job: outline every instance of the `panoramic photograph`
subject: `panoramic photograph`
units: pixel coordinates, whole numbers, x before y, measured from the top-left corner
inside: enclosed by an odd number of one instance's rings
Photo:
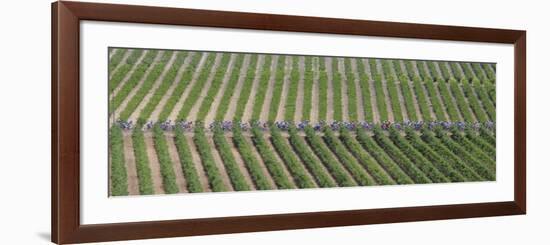
[[[496,64],[472,62],[299,55],[122,48],[109,48],[108,62],[109,164],[109,196],[157,195],[163,194],[377,186],[496,181]]]

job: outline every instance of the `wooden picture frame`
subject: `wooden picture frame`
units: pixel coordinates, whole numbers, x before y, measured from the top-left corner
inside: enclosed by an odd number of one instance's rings
[[[59,1],[52,4],[52,98],[52,149],[51,170],[52,212],[51,227],[52,241],[59,244],[202,235],[342,226],[463,218],[526,214],[526,31],[419,24],[294,16],[169,8]],[[80,217],[80,141],[79,24],[83,20],[178,25],[300,32],[374,36],[439,40],[466,41],[514,44],[514,80],[515,88],[514,109],[515,113],[514,201],[487,203],[339,211],[232,217],[89,225],[81,225]]]

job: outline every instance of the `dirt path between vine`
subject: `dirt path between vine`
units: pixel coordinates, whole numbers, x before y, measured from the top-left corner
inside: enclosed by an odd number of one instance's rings
[[[176,183],[178,187],[180,193],[188,193],[186,180],[183,174],[183,171],[179,157],[175,143],[173,134],[165,134],[165,136],[167,143],[167,147],[173,166],[174,171],[176,178]]]
[[[165,192],[163,188],[163,181],[159,163],[155,148],[154,147],[153,137],[152,133],[145,133],[144,137],[145,141],[146,149],[147,154],[151,171],[152,182],[153,186],[154,194],[164,194]]]
[[[209,135],[206,137],[210,146],[212,146],[210,149],[216,165],[219,170],[219,172],[225,187],[227,188],[227,191],[234,191],[234,189],[230,179],[223,163],[223,161],[220,155],[215,146],[213,139],[211,135]]]
[[[130,70],[126,73],[124,77],[117,86],[117,87],[113,89],[113,90],[109,96],[109,100],[110,100],[115,96],[116,96],[121,89],[124,85],[131,77],[133,73],[134,73],[138,66],[142,62],[146,55],[148,51],[146,50],[144,50],[144,51],[142,54],[133,65]]]
[[[400,104],[400,107],[402,112],[403,120],[410,120],[408,114],[409,112],[407,111],[406,102],[403,95],[403,92],[400,85],[401,81],[398,78],[396,73],[395,72],[395,68],[393,64],[393,62],[389,62],[389,63],[391,70],[392,75],[395,79],[395,85],[397,90],[398,100]]]
[[[255,101],[256,93],[260,82],[262,67],[263,69],[263,64],[265,60],[265,55],[258,55],[258,60],[254,75],[251,91],[246,104],[242,119],[243,122],[249,122],[252,116],[254,103]]]
[[[187,117],[189,122],[190,121],[196,121],[197,119],[198,113],[203,100],[206,96],[209,89],[210,88],[215,77],[215,73],[216,73],[220,65],[223,54],[224,53],[216,53],[216,56],[215,61],[210,71],[209,72],[206,82],[202,88],[199,96],[192,106],[192,107]]]
[[[467,109],[475,121],[480,121],[478,117],[474,112],[472,108],[472,106],[469,101],[465,95],[463,88],[463,87],[459,85],[459,87],[458,85],[461,94],[464,98],[465,102],[467,106]]]
[[[334,60],[338,62],[338,71],[336,71],[340,74],[341,82],[342,106],[342,120],[345,121],[350,121],[349,114],[349,100],[348,89],[349,81],[347,81],[347,77],[344,74],[344,61],[340,58],[334,58]]]
[[[231,151],[240,171],[244,177],[244,178],[247,183],[251,188],[251,190],[256,190],[256,187],[244,162],[236,147],[231,147]],[[233,141],[232,137],[226,135],[226,139],[229,143],[229,144],[233,145]]]
[[[149,119],[150,120],[154,122],[158,121],[159,116],[162,111],[168,100],[172,95],[175,89],[181,81],[181,79],[184,73],[188,68],[193,56],[198,54],[192,53],[194,52],[189,52],[188,56],[187,56],[182,65],[177,72],[177,74],[173,82],[170,87],[166,92],[165,94],[159,102],[157,106],[156,106]]]
[[[425,82],[422,81],[421,84],[422,85],[421,87],[427,99],[426,100],[428,104],[430,110],[430,114],[432,118],[432,120],[437,120],[437,119],[433,106],[432,99],[426,88],[426,86]]]
[[[285,73],[283,81],[283,85],[282,89],[281,98],[278,109],[277,117],[276,117],[275,121],[281,121],[285,120],[284,113],[285,115],[285,109],[288,92],[290,86],[289,86],[292,81],[290,81],[290,76],[292,65],[292,56],[287,56],[285,62]]]
[[[283,170],[284,173],[292,187],[293,188],[298,188],[296,184],[293,176],[289,170],[288,167],[283,160],[279,155],[272,144],[270,137],[268,136],[269,137],[264,137],[264,139],[266,142],[270,150],[275,156],[277,160],[277,161]]]
[[[445,105],[445,107],[450,106],[454,107],[455,111],[456,111],[458,116],[461,121],[464,121],[464,118],[461,111],[458,107],[458,105],[455,97],[453,93],[451,92],[449,84],[446,81],[444,84],[448,94],[450,95],[451,100],[453,104],[451,105]],[[438,91],[440,91],[439,88]],[[445,109],[447,109],[446,107]]]
[[[126,50],[125,48],[124,50],[120,50],[116,52],[125,52],[122,59],[120,61],[117,65],[111,72],[109,75],[109,79],[113,78],[112,77],[120,68],[127,60],[130,55],[135,51],[131,49]]]
[[[238,99],[243,87],[244,82],[246,75],[249,64],[250,66],[251,55],[247,54],[244,58],[242,67],[240,71],[238,80],[234,90],[234,92],[230,100],[228,109],[224,117],[224,120],[228,121],[229,120],[233,120],[233,119],[235,115]]]
[[[356,59],[350,59],[351,70],[353,74],[355,79],[354,83],[355,87],[357,102],[357,117],[359,122],[361,122],[365,121],[365,112],[363,96],[361,86],[361,82],[359,74],[357,70],[357,66]]]
[[[280,163],[282,164],[285,171],[289,179],[293,184],[296,188],[299,188],[297,183],[296,182],[294,177],[291,173],[288,166],[282,158],[280,154],[278,153],[273,144],[272,139],[269,135],[266,140],[268,141],[268,144],[270,148],[278,158]],[[314,177],[310,174],[306,167],[302,165],[304,167],[305,173],[308,178],[312,180],[312,182],[314,185],[314,187],[318,187]],[[299,157],[292,152],[288,153],[291,154],[298,159],[300,159]],[[290,147],[290,143],[288,146]],[[300,164],[302,164],[300,160]]]
[[[370,93],[369,97],[371,101],[371,106],[373,110],[373,123],[379,123],[381,122],[380,117],[378,106],[376,99],[376,94],[374,84],[374,80],[371,75],[370,74],[369,79],[368,84]],[[370,70],[370,66],[367,59],[363,59],[363,65],[364,65],[363,69],[365,69],[365,73],[372,74]]]
[[[440,105],[442,106],[442,110],[446,120],[449,121],[451,121],[450,117],[446,109],[446,105],[445,104],[442,96],[438,88],[438,83],[437,81],[433,81],[433,86],[435,87],[434,89],[436,94],[436,98],[435,99],[439,101]]]
[[[316,163],[318,163],[321,167],[323,172],[328,176],[330,181],[335,185],[338,186],[338,184],[335,180],[333,176],[330,172],[322,162],[313,151],[310,147],[310,146],[304,138],[305,137],[301,137],[301,139],[302,143],[306,146],[308,151],[310,152],[314,159]],[[318,186],[318,184],[317,179],[312,177],[314,176],[312,172],[303,162],[304,161],[300,161],[300,162],[313,179],[316,185]],[[289,138],[290,137],[286,136],[285,137],[287,140],[288,145],[292,148],[294,154],[301,160],[301,159],[298,153],[295,149],[290,142]]]
[[[268,170],[263,160],[252,141],[251,138],[251,137],[246,136],[248,137],[244,137],[249,145],[255,158],[257,159],[260,164],[260,168],[261,168],[264,175],[269,183],[273,189],[278,189],[276,184]]]
[[[173,64],[176,60],[177,56],[177,52],[174,52],[172,56],[168,62],[164,67],[161,73],[153,84],[153,85],[139,104],[131,114],[129,118],[130,121],[136,122],[143,109],[148,103],[151,98],[156,92],[159,87],[163,82],[164,78],[170,69]]]
[[[295,113],[293,119],[294,122],[298,122],[304,119],[302,117],[303,112],[304,100],[304,86],[305,80],[304,82],[305,70],[305,57],[300,55],[299,60],[299,66],[298,64],[299,69],[298,69],[300,74],[298,84],[298,90],[297,92]]]
[[[334,95],[333,91],[332,70],[332,59],[328,57],[324,57],[325,61],[325,67],[327,74],[327,111],[326,122],[330,122],[334,121]]]
[[[188,96],[191,90],[195,84],[200,73],[203,68],[208,56],[206,52],[199,52],[203,54],[192,76],[191,80],[187,85],[184,91],[175,105],[167,119],[167,120],[176,121],[179,112],[183,106],[184,102]]]
[[[196,146],[192,138],[192,136],[188,135],[185,136],[185,137],[189,146],[190,154],[191,152],[191,157],[195,166],[203,191],[204,192],[209,192],[211,191],[208,179],[205,171],[199,154],[197,151]]]
[[[276,80],[276,72],[278,60],[281,57],[278,55],[273,55],[272,58],[272,64],[270,67],[271,71],[268,86],[262,107],[262,110],[260,114],[260,121],[263,122],[267,122],[269,117],[269,114],[270,104],[273,97],[273,93],[274,85],[277,81]]]
[[[334,153],[327,143],[323,138],[323,136],[320,136],[323,145],[328,151],[331,157],[333,158],[338,162],[342,169],[344,173],[349,179],[353,184],[359,186],[359,185],[353,176],[349,171],[348,169],[340,160]],[[311,148],[311,145],[310,146]]]
[[[119,118],[120,114],[126,107],[129,102],[135,95],[140,89],[145,82],[145,81],[158,62],[160,62],[161,59],[163,55],[163,51],[160,51],[156,57],[154,61],[147,69],[143,76],[134,88],[132,88],[131,92],[125,97],[123,101],[119,106],[119,107],[115,109],[114,113],[114,118]]]
[[[375,59],[376,64],[376,68],[381,76],[382,80],[382,87],[384,99],[386,104],[386,108],[388,112],[388,120],[391,122],[395,122],[394,112],[393,109],[387,86],[387,81],[384,73],[381,66],[381,62],[379,59]],[[375,96],[379,96],[378,94]]]
[[[219,89],[219,90],[215,96],[213,101],[205,118],[205,123],[208,124],[214,121],[216,114],[217,111],[226,89],[229,83],[229,81],[232,75],[233,68],[235,64],[237,58],[237,54],[231,54],[230,61],[229,61],[227,69],[221,82],[222,84]]]
[[[131,135],[131,133],[125,134],[123,136],[124,156],[125,160],[124,158],[127,173],[128,193],[130,195],[140,195],[139,188],[139,182],[135,160],[133,145]]]
[[[109,51],[109,59],[111,59],[114,54],[120,50],[116,48],[110,48]]]
[[[312,70],[313,81],[312,90],[313,90],[311,94],[312,96],[311,103],[312,103],[311,107],[310,120],[312,122],[319,122],[319,105],[320,101],[319,96],[320,96],[319,89],[319,64],[318,59],[320,58],[313,58]]]

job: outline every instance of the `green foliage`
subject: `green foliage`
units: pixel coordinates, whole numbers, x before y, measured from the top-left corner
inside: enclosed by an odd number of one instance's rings
[[[490,97],[484,86],[482,86],[480,81],[476,78],[472,82],[475,91],[480,99],[484,109],[488,116],[491,121],[496,121],[496,109],[493,103],[492,102]]]
[[[338,60],[337,58],[333,58],[331,59],[332,63],[332,81],[333,89],[332,87],[333,97],[333,119],[336,121],[342,121],[343,117],[342,106],[342,102],[341,75],[339,71],[338,64]]]
[[[369,60],[369,61],[371,72],[374,82],[375,93],[378,110],[379,116],[381,121],[387,121],[388,119],[388,112],[385,97],[386,96],[383,90],[383,85],[381,75],[378,73],[377,68],[376,61],[372,59]]]
[[[176,127],[175,134],[175,143],[182,169],[186,182],[187,186],[187,190],[192,193],[203,192],[203,191],[193,159],[191,154],[190,147],[184,134],[180,127]]]
[[[399,150],[383,132],[380,128],[374,128],[374,137],[377,142],[392,159],[413,179],[415,183],[431,183],[431,180],[411,161]]]
[[[240,72],[244,61],[244,54],[239,54],[237,57],[235,62],[232,68],[230,77],[228,82],[224,90],[224,92],[217,109],[215,119],[217,121],[223,121],[224,117],[227,112],[230,105],[230,101],[235,92],[235,89],[238,82],[240,76]]]
[[[362,129],[356,129],[357,136],[357,140],[361,145],[365,151],[369,152],[386,171],[390,175],[392,176],[393,180],[399,184],[414,184],[413,180],[399,167],[399,165],[392,160],[385,151],[385,150],[380,147],[372,137],[368,135],[366,131]]]
[[[281,100],[281,96],[284,83],[285,76],[286,56],[279,56],[277,66],[275,77],[275,81],[273,87],[273,92],[269,109],[268,121],[271,122],[275,121],[277,117],[279,107]]]
[[[470,107],[480,122],[485,122],[488,120],[487,116],[482,108],[481,104],[470,84],[466,79],[461,80],[463,90],[465,95],[468,100]]]
[[[305,166],[311,172],[315,179],[319,187],[335,187],[336,185],[331,178],[327,173],[324,168],[315,157],[301,137],[297,133],[295,128],[291,128],[289,132],[290,136],[289,140],[294,150],[300,158]]]
[[[255,146],[263,160],[264,163],[271,175],[275,183],[279,189],[290,189],[294,187],[291,181],[289,181],[288,177],[284,171],[283,165],[276,156],[274,151],[270,148],[269,143],[265,140],[263,132],[259,128],[255,127],[252,130],[252,139]]]
[[[444,103],[446,106],[447,114],[449,117],[451,121],[456,122],[461,121],[461,117],[459,112],[456,106],[456,104],[453,100],[451,93],[449,91],[448,85],[442,80],[438,80],[438,88]]]
[[[490,82],[494,84],[496,80],[495,69],[494,71],[490,64],[486,63],[485,63],[482,65],[486,75],[488,78]]]
[[[299,188],[314,188],[315,185],[312,179],[308,176],[307,171],[302,164],[299,158],[297,157],[289,146],[287,140],[281,135],[280,130],[273,126],[271,128],[271,141],[275,149],[286,165],[289,171],[293,177],[294,181]]]
[[[223,84],[223,80],[227,74],[228,67],[231,57],[230,53],[224,53],[222,56],[221,61],[217,68],[211,83],[207,91],[206,95],[203,99],[200,105],[197,115],[197,121],[203,121],[206,116],[211,108],[215,98],[219,90]]]
[[[211,73],[212,68],[215,62],[217,54],[215,53],[208,53],[206,59],[205,63],[203,65],[199,74],[189,93],[185,99],[181,108],[177,116],[177,120],[185,120],[188,116],[188,115],[195,103],[200,97],[201,92],[207,81]]]
[[[111,74],[114,69],[119,65],[121,61],[124,57],[127,52],[129,52],[129,49],[115,49],[115,50],[111,52],[114,52],[109,60],[108,69],[108,74]]]
[[[177,85],[168,99],[161,112],[160,112],[158,120],[161,121],[166,121],[175,106],[181,97],[190,81],[192,80],[194,74],[196,69],[198,73],[198,65],[203,55],[202,53],[193,53],[192,56],[191,61],[185,69],[179,82],[177,80]]]
[[[409,79],[411,79],[411,80],[418,76],[416,73],[415,68],[411,60],[405,60],[404,62],[405,66]]]
[[[339,160],[335,159],[331,152],[311,127],[307,127],[305,133],[306,131],[306,138],[313,151],[329,171],[332,175],[339,186],[354,186],[356,185],[352,179],[347,175],[346,171],[338,161]]]
[[[466,130],[465,131],[466,137],[477,146],[481,150],[485,153],[492,157],[492,160],[495,161],[496,157],[496,146],[490,144],[481,138],[483,137],[479,135],[472,129],[468,129]]]
[[[365,120],[369,122],[373,122],[374,120],[373,110],[371,102],[371,96],[373,96],[371,93],[369,85],[369,78],[366,72],[365,71],[365,65],[363,61],[363,59],[358,59],[354,60],[356,61],[357,70],[359,77],[359,83],[361,91],[364,112],[364,116]]]
[[[452,77],[449,69],[447,65],[446,66],[447,62],[443,61],[441,61],[437,63],[441,72],[442,75],[445,80],[447,81]]]
[[[403,121],[403,117],[400,104],[398,92],[398,89],[395,83],[397,83],[396,82],[391,70],[391,63],[387,60],[383,60],[382,63],[382,67],[383,69],[386,82],[386,85],[390,99],[391,103],[392,110],[395,122],[401,122]]]
[[[490,169],[496,169],[496,164],[495,160],[496,158],[496,154],[490,155],[486,152],[481,149],[473,142],[469,138],[465,136],[457,129],[453,129],[451,138],[458,143],[461,147],[478,161],[485,166],[490,166],[489,170]]]
[[[429,159],[429,160],[425,162],[430,162],[442,173],[452,182],[463,182],[467,180],[463,175],[453,168],[453,163],[446,158],[435,151],[423,141],[413,129],[407,128],[406,131],[406,139],[410,145],[414,148],[414,150],[419,152],[424,158]],[[406,146],[402,146],[403,149]],[[408,151],[413,151],[412,149]],[[416,158],[419,160],[420,160],[420,158]]]
[[[479,134],[483,140],[484,140],[491,145],[497,146],[496,145],[496,140],[494,132],[491,132],[490,130],[483,128],[482,127],[479,131]]]
[[[467,102],[466,103],[465,97],[460,88],[457,81],[454,79],[450,79],[449,82],[451,91],[454,97],[462,115],[462,116],[466,122],[475,122],[474,116],[471,112]]]
[[[239,167],[234,157],[230,146],[225,137],[225,135],[222,129],[217,126],[214,130],[213,140],[216,147],[220,155],[228,175],[231,181],[234,190],[239,191],[247,191],[251,189],[246,181],[244,175],[240,171]]]
[[[383,185],[396,184],[391,178],[384,170],[381,166],[377,164],[376,160],[371,157],[361,146],[351,134],[348,130],[340,130],[340,138],[347,148],[355,157],[375,180],[378,184]]]
[[[143,59],[135,68],[130,77],[122,86],[116,95],[110,100],[109,105],[109,113],[114,111],[121,105],[124,100],[133,89],[137,86],[139,82],[145,74],[149,67],[153,64],[154,60],[158,53],[158,51],[148,51],[146,55]]]
[[[263,173],[262,168],[259,161],[254,154],[251,145],[247,141],[242,134],[241,130],[238,125],[235,125],[232,130],[233,136],[233,140],[252,178],[252,179],[256,186],[256,189],[261,190],[266,190],[273,189],[269,182],[267,178]]]
[[[133,50],[129,57],[125,60],[127,61],[121,65],[115,72],[112,76],[110,76],[108,87],[109,89],[109,94],[111,94],[119,85],[122,81],[127,75],[129,71],[130,71],[137,61],[142,55],[143,54],[143,50]],[[110,70],[109,75],[111,75],[111,71]]]
[[[404,70],[402,69],[400,60],[392,60],[393,66],[395,72],[397,77],[400,78],[403,76],[406,76],[408,81],[408,75],[402,71]]]
[[[359,185],[364,186],[375,185],[376,182],[349,152],[346,148],[334,134],[330,128],[325,128],[323,137],[328,147],[332,150],[335,155],[345,167],[351,175]]]
[[[160,170],[164,189],[167,194],[175,193],[180,192],[176,183],[176,177],[174,172],[172,160],[171,161],[165,136],[163,131],[159,125],[155,125],[153,129],[153,133],[154,145],[156,152],[157,158],[160,166]]]
[[[195,144],[197,150],[200,156],[202,164],[206,173],[209,183],[211,189],[215,192],[220,192],[227,191],[227,189],[223,182],[221,174],[216,164],[211,150],[212,148],[207,139],[202,124],[198,123],[194,128],[194,133],[193,140]]]
[[[435,113],[437,120],[442,121],[447,121],[443,107],[440,101],[439,96],[436,91],[436,89],[431,79],[425,79],[424,82],[427,91],[430,99],[431,101],[432,107]]]
[[[417,166],[432,182],[436,183],[447,182],[451,181],[441,172],[429,160],[425,158],[421,152],[420,152],[412,145],[401,135],[399,131],[392,127],[389,131],[390,135],[390,139],[393,141],[394,145],[398,147],[403,154],[405,156]]]
[[[314,75],[313,66],[312,61],[313,63],[312,57],[308,56],[305,59],[304,82],[303,90],[304,96],[304,100],[303,100],[301,120],[310,120],[310,118],[312,107],[312,99],[313,91]]]
[[[328,96],[328,76],[326,71],[325,62],[325,58],[323,57],[318,57],[319,63],[319,76],[318,80],[319,90],[319,113],[319,120],[323,120],[325,121],[327,120]]]
[[[239,94],[239,98],[238,99],[235,113],[234,118],[235,121],[240,121],[244,113],[252,88],[256,73],[258,62],[258,55],[252,55],[247,70],[243,85]]]
[[[416,66],[419,73],[419,75],[423,81],[424,80],[431,79],[429,71],[426,68],[425,61],[418,61],[418,60],[414,63],[416,63]]]
[[[292,56],[292,66],[287,91],[287,95],[285,104],[284,115],[284,120],[289,121],[294,121],[294,116],[296,108],[296,104],[297,96],[300,80],[299,56]]]
[[[139,183],[139,190],[141,195],[145,195],[154,194],[150,167],[149,160],[147,153],[143,131],[139,128],[134,128],[132,135],[132,141],[137,172]]]
[[[349,121],[356,121],[358,120],[357,111],[357,99],[355,75],[352,71],[351,62],[350,58],[345,58],[344,61],[345,70],[345,74],[347,85],[348,108],[348,111]]]
[[[429,70],[430,76],[431,76],[433,80],[443,80],[443,76],[440,75],[438,71],[436,66],[437,64],[433,61],[428,61],[427,63]]]
[[[476,77],[473,71],[471,66],[467,64],[469,64],[470,63],[461,62],[460,64],[467,80],[469,81],[473,81],[471,80],[476,79]]]
[[[466,78],[464,74],[463,74],[461,70],[460,65],[458,62],[450,62],[451,68],[453,75],[456,80],[461,80]]]
[[[476,78],[482,81],[488,80],[488,77],[486,76],[480,63],[470,63],[473,68]]]
[[[399,78],[401,87],[401,90],[405,103],[408,119],[412,121],[416,121],[418,120],[418,116],[416,112],[416,110],[414,106],[415,103],[413,99],[413,96],[410,89],[408,77],[402,74]]]
[[[432,121],[433,119],[431,115],[430,108],[427,101],[427,98],[424,92],[422,83],[420,79],[420,77],[416,76],[413,80],[414,91],[416,96],[418,105],[424,121]]]
[[[255,121],[260,119],[260,115],[262,111],[263,106],[265,102],[265,99],[271,75],[272,55],[265,55],[264,62],[262,66],[261,73],[259,81],[259,86],[257,86],[256,95],[254,99],[253,108],[251,119]]]
[[[159,86],[153,93],[152,97],[149,100],[145,106],[141,111],[138,118],[138,125],[144,124],[149,118],[156,107],[167,91],[172,85],[175,81],[176,76],[187,56],[188,52],[178,52],[175,61],[164,76],[162,83]]]
[[[109,138],[110,150],[110,169],[111,191],[111,196],[123,196],[128,195],[127,174],[125,163],[124,151],[122,130],[117,126],[113,126],[110,130]]]

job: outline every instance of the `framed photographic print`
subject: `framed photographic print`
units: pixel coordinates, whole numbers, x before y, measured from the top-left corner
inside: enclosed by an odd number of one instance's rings
[[[61,1],[52,4],[52,240],[58,244],[355,225],[522,214],[526,213],[525,132],[526,31],[279,15]]]

